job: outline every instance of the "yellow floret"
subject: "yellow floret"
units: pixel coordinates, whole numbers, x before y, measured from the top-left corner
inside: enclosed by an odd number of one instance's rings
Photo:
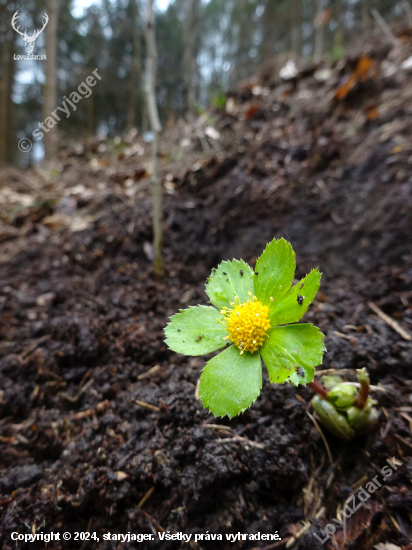
[[[225,339],[230,339],[242,352],[247,351],[254,353],[263,343],[267,332],[270,327],[270,322],[268,318],[269,308],[265,306],[255,298],[244,303],[240,303],[237,297],[232,309],[223,308],[221,313],[225,318],[225,322],[229,336]]]

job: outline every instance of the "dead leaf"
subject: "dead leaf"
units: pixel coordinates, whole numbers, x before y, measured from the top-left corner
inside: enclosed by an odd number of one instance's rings
[[[378,109],[375,107],[370,106],[365,108],[365,112],[368,119],[368,120],[372,121],[378,118],[379,114]]]
[[[118,481],[122,481],[130,476],[124,472],[120,471],[116,471],[115,474],[117,482]]]
[[[220,138],[220,134],[214,127],[210,126],[208,126],[205,130],[205,135],[210,138],[214,140],[219,140]]]
[[[143,245],[143,248],[147,258],[149,261],[153,261],[154,257],[154,250],[152,245],[147,241],[145,241]]]
[[[253,117],[255,113],[256,113],[261,109],[257,106],[255,105],[251,105],[247,110],[245,114],[246,119],[248,120],[252,118]]]
[[[370,69],[372,64],[372,59],[366,56],[362,56],[358,61],[354,71],[350,76],[348,80],[335,92],[334,98],[339,100],[345,98],[348,94],[355,86],[358,82],[364,80]]]

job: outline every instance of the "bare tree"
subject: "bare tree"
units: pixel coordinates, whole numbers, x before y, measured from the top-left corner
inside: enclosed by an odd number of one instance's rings
[[[131,5],[134,30],[133,33],[133,58],[130,77],[130,95],[127,124],[128,128],[139,127],[139,122],[141,122],[141,75],[142,71],[141,48],[140,20],[139,5],[137,0],[132,0]],[[136,113],[137,109],[136,108],[138,105],[138,112]]]
[[[184,37],[185,46],[184,51],[184,67],[186,94],[186,109],[188,113],[196,113],[196,102],[194,80],[196,65],[196,33],[198,25],[199,0],[185,0],[184,4],[185,8]]]
[[[154,275],[160,278],[163,274],[162,241],[162,196],[159,149],[159,136],[161,129],[158,113],[156,99],[156,78],[157,56],[155,33],[155,22],[153,6],[154,0],[147,0],[147,19],[146,36],[147,58],[146,88],[149,117],[151,128],[154,135],[153,143],[152,172],[152,190],[153,212],[153,237],[154,259]]]
[[[6,38],[2,45],[2,50],[1,77],[0,84],[1,82],[0,97],[0,164],[6,162],[7,156],[7,143],[6,136],[8,135],[7,122],[7,109],[8,103],[9,81],[9,54],[10,50],[9,43]]]
[[[56,108],[57,94],[57,38],[58,16],[58,0],[47,0],[47,13],[49,17],[49,21],[45,31],[46,37],[46,53],[47,57],[45,69],[45,79],[43,109],[43,118],[45,119],[51,115],[52,111]],[[45,159],[50,159],[55,156],[57,149],[57,139],[55,131],[50,131],[44,134]]]
[[[12,5],[10,1],[6,0],[4,3],[0,2],[0,19],[3,23],[0,26],[0,163],[12,163],[15,157],[16,149],[16,143],[14,137],[14,116],[15,106],[12,97],[14,83],[17,65],[13,59],[13,54],[15,50],[15,40],[17,33],[12,30],[10,23],[10,18]]]
[[[300,54],[301,26],[301,6],[299,0],[291,0],[290,4],[291,18],[291,50],[295,58],[298,59]]]
[[[326,8],[325,10],[326,0],[315,0],[315,9],[318,10],[314,20],[315,34],[314,57],[315,62],[320,61],[324,52],[324,36],[325,32],[324,29],[325,25],[329,22],[331,10]]]

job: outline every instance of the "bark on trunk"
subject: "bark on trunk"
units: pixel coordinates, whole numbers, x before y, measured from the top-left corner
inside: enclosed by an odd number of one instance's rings
[[[186,99],[186,111],[189,113],[196,114],[196,98],[194,80],[196,65],[196,39],[197,17],[197,0],[185,0],[185,12],[184,35],[184,67],[185,77]]]
[[[153,237],[154,259],[154,272],[156,277],[161,277],[163,273],[162,242],[162,195],[159,152],[159,135],[161,130],[156,101],[156,77],[157,55],[155,35],[155,23],[153,7],[153,0],[147,0],[147,25],[146,32],[147,64],[146,87],[148,110],[150,123],[154,136],[153,146],[152,190],[153,212]]]
[[[141,52],[139,7],[136,0],[133,0],[133,23],[134,27],[133,40],[133,59],[130,78],[130,99],[128,113],[128,129],[141,126],[141,110],[142,104],[141,81],[142,67]]]
[[[10,52],[9,43],[6,39],[2,45],[1,64],[1,78],[0,101],[0,164],[6,163],[7,157],[7,142],[6,137],[8,133],[7,123],[8,117],[8,105],[9,97],[8,99],[9,83],[9,58]]]
[[[314,54],[314,58],[315,62],[319,62],[322,58],[324,47],[324,25],[322,21],[322,14],[324,10],[324,0],[317,0],[317,15],[315,27],[315,37]]]
[[[45,84],[44,88],[43,119],[48,118],[56,107],[57,95],[57,38],[58,16],[58,0],[47,0],[47,13],[49,17],[49,21],[45,30],[46,38],[46,53],[47,57],[45,69]],[[45,158],[48,160],[54,157],[57,151],[57,128],[55,127],[44,134],[44,140]]]

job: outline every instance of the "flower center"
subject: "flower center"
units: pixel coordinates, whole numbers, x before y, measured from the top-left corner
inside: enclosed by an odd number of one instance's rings
[[[270,327],[270,322],[268,318],[269,310],[268,306],[264,306],[254,295],[253,300],[249,300],[242,304],[236,296],[235,302],[230,304],[234,308],[223,308],[220,313],[224,316],[227,329],[229,336],[224,339],[230,339],[242,352],[247,351],[253,353],[263,344],[267,331]]]

